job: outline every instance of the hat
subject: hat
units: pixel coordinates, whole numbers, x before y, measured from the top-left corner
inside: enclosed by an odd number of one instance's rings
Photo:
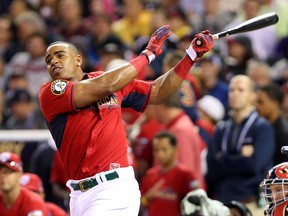
[[[238,35],[240,36],[230,37],[228,40],[228,44],[238,43],[245,47],[248,51],[252,52],[252,46],[251,39],[248,37],[244,35]]]
[[[197,101],[197,107],[199,108],[209,116],[215,121],[218,121],[224,118],[225,113],[225,109],[224,106],[219,99],[210,95],[206,95]]]
[[[20,181],[20,185],[27,188],[32,191],[38,193],[43,193],[44,191],[43,185],[42,181],[38,175],[31,173],[25,173],[21,176]]]
[[[23,169],[21,160],[19,156],[19,155],[9,152],[2,152],[0,155],[0,165],[5,166],[17,172],[21,172]]]
[[[21,102],[30,102],[32,101],[32,97],[28,90],[24,89],[10,89],[6,94],[6,101],[8,106],[10,106],[14,104],[14,103]]]
[[[115,39],[108,39],[108,40],[104,42],[100,47],[99,45],[98,51],[101,53],[111,53],[118,54],[122,55],[123,54],[125,50],[124,46],[122,42]]]

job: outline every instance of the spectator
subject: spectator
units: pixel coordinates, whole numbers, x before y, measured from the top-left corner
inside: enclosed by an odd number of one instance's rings
[[[179,39],[187,35],[191,34],[192,30],[192,28],[190,24],[189,23],[187,15],[184,10],[179,7],[175,8],[171,8],[166,10],[167,21],[171,27],[171,29],[177,38]]]
[[[206,130],[212,138],[213,137],[215,125],[224,118],[225,114],[225,109],[223,105],[219,99],[210,95],[206,95],[197,101],[197,110],[199,114],[199,118],[196,122],[196,126],[197,125],[201,126],[206,129]]]
[[[48,216],[48,212],[45,203],[42,198],[30,191],[26,189],[21,187],[19,181],[23,171],[22,164],[19,156],[13,153],[7,152],[2,152],[0,155],[0,193],[0,216],[24,216],[31,215],[44,216]]]
[[[212,141],[208,146],[208,153],[207,157],[208,169],[207,175],[208,183],[208,188],[214,185],[214,192],[211,196],[224,203],[227,203],[233,200],[245,203],[252,213],[259,216],[263,213],[263,209],[258,206],[259,190],[258,192],[259,184],[264,176],[266,171],[273,165],[273,160],[275,145],[273,129],[271,124],[265,119],[259,115],[255,109],[254,105],[256,97],[254,89],[254,84],[250,78],[244,75],[237,75],[231,79],[229,86],[229,98],[230,116],[225,122],[219,122],[216,126],[215,132]]]
[[[37,10],[40,15],[43,19],[44,20],[47,27],[48,32],[53,32],[54,28],[58,25],[59,21],[59,12],[61,12],[57,10],[58,2],[60,1],[56,0],[42,0],[38,2],[39,4],[37,8]]]
[[[199,63],[201,74],[201,90],[202,94],[206,94],[210,95],[219,99],[225,108],[226,109],[227,108],[228,96],[228,83],[220,79],[219,80],[219,75],[223,70],[222,65],[223,63],[221,58],[222,57],[217,54],[211,54],[211,55],[206,58],[207,59],[202,59]]]
[[[112,23],[112,28],[114,33],[122,40],[124,44],[132,50],[136,49],[135,48],[135,43],[136,39],[142,36],[150,36],[152,30],[150,25],[151,21],[151,16],[152,16],[151,12],[148,11],[144,9],[142,2],[139,0],[125,0],[123,1],[124,5],[124,13],[123,17],[116,21]]]
[[[82,36],[82,40],[86,40],[86,36],[88,32],[88,30],[86,26],[81,23],[83,22],[82,13],[83,13],[81,4],[79,0],[60,0],[58,5],[58,9],[60,18],[60,23],[56,26],[55,33],[57,34],[65,40],[71,40],[72,37],[77,36]]]
[[[97,51],[99,55],[100,59],[100,60],[97,66],[95,67],[99,70],[105,70],[105,69],[110,62],[116,59],[119,59],[124,60],[124,56],[125,48],[122,43],[121,41],[105,41],[107,42],[103,43],[101,47],[98,47]]]
[[[258,29],[258,30],[241,33],[241,36],[245,36],[249,38],[251,41],[252,50],[259,59],[264,61],[267,60],[270,55],[274,52],[277,42],[276,25],[272,25],[265,28]],[[260,10],[261,2],[257,0],[244,0],[241,9],[236,12],[238,12],[235,18],[230,22],[229,22],[225,28],[225,30],[232,28],[249,19],[251,19],[259,15],[260,15]]]
[[[288,131],[288,121],[282,112],[281,106],[283,101],[283,93],[280,88],[277,84],[269,84],[260,87],[257,92],[256,108],[259,114],[260,115],[265,118],[273,125],[275,137],[275,143],[276,145],[274,157],[274,165],[287,161],[287,157],[281,153],[281,147],[287,145]]]
[[[220,0],[204,0],[203,3],[203,7],[204,5],[203,11],[200,11],[202,12],[194,15],[194,16],[191,20],[192,24],[194,27],[194,32],[201,31],[204,29],[208,29],[213,33],[215,33],[223,31],[224,27],[230,22],[234,14],[228,11],[221,10],[220,5]],[[217,46],[216,43],[215,46]]]
[[[224,58],[224,62],[225,66],[223,71],[220,72],[219,76],[224,80],[229,82],[232,77],[239,74],[243,74],[247,71],[247,67],[250,61],[251,60],[255,60],[256,58],[252,48],[251,40],[246,36],[243,36],[239,35],[241,36],[236,36],[232,38],[229,38],[227,42],[228,46],[228,56]]]
[[[31,7],[30,9],[29,4],[27,1],[17,0],[12,0],[12,2],[9,7],[9,13],[13,18],[14,19],[20,15],[28,11],[30,11]]]
[[[180,203],[187,193],[198,188],[199,184],[192,172],[186,167],[177,161],[175,156],[176,156],[177,141],[175,136],[171,133],[163,131],[153,137],[153,154],[155,159],[158,163],[158,165],[148,170],[141,182],[141,203],[142,207],[147,207],[149,215],[169,215],[173,216],[180,215]]]
[[[92,22],[89,29],[87,49],[87,53],[86,54],[88,59],[90,63],[94,65],[98,65],[101,57],[98,50],[103,47],[107,43],[122,44],[122,42],[112,31],[112,22],[111,18],[104,13],[100,13],[102,14],[95,14],[93,17],[89,18],[93,21]],[[123,48],[124,50],[124,45]]]
[[[28,92],[28,88],[29,84],[27,79],[23,73],[11,73],[6,79],[2,78],[4,87],[1,86],[1,91],[3,91],[2,100],[2,115],[2,119],[1,123],[3,123],[8,119],[11,114],[11,109],[5,103],[5,98],[8,91],[16,89],[26,89]],[[3,125],[1,124],[1,128],[3,128]]]
[[[5,85],[3,89],[6,93],[10,90],[19,89],[27,89],[28,92],[29,90],[28,91],[29,85],[29,83],[24,73],[18,72],[12,72],[7,78],[7,80],[5,80]]]
[[[52,78],[48,75],[46,71],[45,59],[45,53],[47,46],[47,42],[48,44],[47,38],[43,34],[39,32],[35,32],[29,36],[25,42],[25,51],[15,54],[7,66],[6,75],[9,76],[13,72],[24,73],[29,83],[29,90],[34,100],[38,94],[40,87],[41,83],[47,82]]]
[[[46,31],[46,26],[44,21],[41,17],[40,15],[35,12],[31,11],[27,11],[25,12],[24,12],[19,15],[14,19],[16,28],[16,32],[19,49],[20,50],[22,51],[26,49],[25,45],[27,40],[30,35],[36,33],[34,32],[39,32],[47,36],[47,38],[50,38],[50,33]]]
[[[7,14],[4,14],[0,15],[0,55],[4,62],[7,63],[11,60],[12,56],[18,51],[19,51],[19,47],[17,47],[18,42],[16,41],[15,40],[15,26],[14,26],[12,18]]]
[[[37,175],[32,173],[25,173],[21,176],[20,181],[20,185],[37,194],[43,199],[45,199],[45,195],[43,186],[41,178]],[[55,204],[51,202],[45,202],[47,208],[49,212],[49,216],[68,216],[68,215],[65,211]]]
[[[47,125],[36,103],[33,101],[32,96],[26,89],[14,89],[9,91],[5,94],[6,99],[6,103],[10,110],[11,110],[11,114],[9,116],[3,124],[3,128],[8,129],[46,129]]]
[[[246,74],[253,80],[257,88],[259,86],[267,85],[273,82],[270,76],[270,67],[266,62],[256,61],[250,61],[248,64],[247,70]]]
[[[203,175],[204,170],[203,169],[205,165],[201,159],[201,154],[205,151],[206,147],[200,136],[197,131],[195,126],[189,117],[180,107],[180,105],[178,93],[174,93],[161,105],[155,106],[156,112],[156,118],[160,124],[161,123],[165,125],[165,129],[173,133],[177,140],[177,152],[176,156],[178,161],[189,168],[193,173],[200,184],[202,188],[206,188]]]

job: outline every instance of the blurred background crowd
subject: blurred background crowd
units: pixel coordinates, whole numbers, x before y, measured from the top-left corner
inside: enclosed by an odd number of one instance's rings
[[[146,46],[152,33],[162,25],[169,24],[173,33],[164,44],[163,54],[139,73],[138,79],[153,80],[174,66],[183,56],[195,34],[207,29],[213,34],[235,26],[246,20],[268,12],[277,12],[280,21],[275,25],[258,30],[228,37],[215,41],[213,50],[195,64],[179,91],[162,105],[148,107],[144,113],[138,113],[123,107],[123,120],[127,128],[127,137],[130,143],[130,157],[139,182],[156,163],[153,156],[153,147],[152,143],[154,136],[164,129],[173,132],[177,140],[179,160],[191,168],[201,187],[206,190],[210,198],[217,199],[226,203],[235,200],[245,203],[256,202],[260,206],[258,197],[248,197],[244,199],[237,195],[233,198],[215,194],[218,179],[212,174],[209,178],[209,162],[206,157],[213,148],[212,144],[220,135],[215,136],[215,126],[230,118],[229,93],[230,80],[237,75],[244,75],[253,81],[255,97],[251,104],[273,129],[272,140],[268,145],[267,154],[272,166],[286,160],[280,152],[281,145],[287,145],[288,127],[288,0],[110,0],[6,0],[0,2],[0,130],[23,129],[48,129],[39,108],[37,95],[41,84],[50,80],[44,59],[47,46],[52,42],[58,40],[68,41],[76,45],[84,59],[82,66],[84,72],[111,70],[130,60],[139,54]],[[54,148],[52,140],[47,143],[31,142],[4,142],[0,140],[0,152],[9,151],[21,155],[24,171],[37,174],[43,182],[46,200],[55,203],[67,211],[68,191],[65,185],[67,178],[61,164],[61,160]],[[258,185],[265,176],[267,170],[259,170]],[[261,159],[266,157],[266,152],[261,152]],[[234,174],[227,168],[227,176]],[[240,189],[239,194],[246,193]],[[226,181],[224,176],[220,181]],[[271,152],[275,152],[270,159]],[[181,122],[176,123],[180,118]],[[188,121],[183,116],[187,117]]]

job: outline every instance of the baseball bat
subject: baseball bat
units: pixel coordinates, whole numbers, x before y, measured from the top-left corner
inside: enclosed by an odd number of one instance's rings
[[[278,15],[274,12],[270,12],[250,19],[238,25],[237,26],[222,32],[218,33],[212,35],[213,40],[219,39],[220,38],[225,37],[229,35],[233,35],[238,33],[242,33],[255,30],[269,26],[277,23],[279,19]],[[197,46],[202,46],[203,43],[201,39],[197,39],[195,42]]]

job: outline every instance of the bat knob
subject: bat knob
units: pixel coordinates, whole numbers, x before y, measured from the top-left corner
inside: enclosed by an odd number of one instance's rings
[[[199,38],[195,40],[195,42],[196,46],[200,47],[204,44],[202,42]]]

